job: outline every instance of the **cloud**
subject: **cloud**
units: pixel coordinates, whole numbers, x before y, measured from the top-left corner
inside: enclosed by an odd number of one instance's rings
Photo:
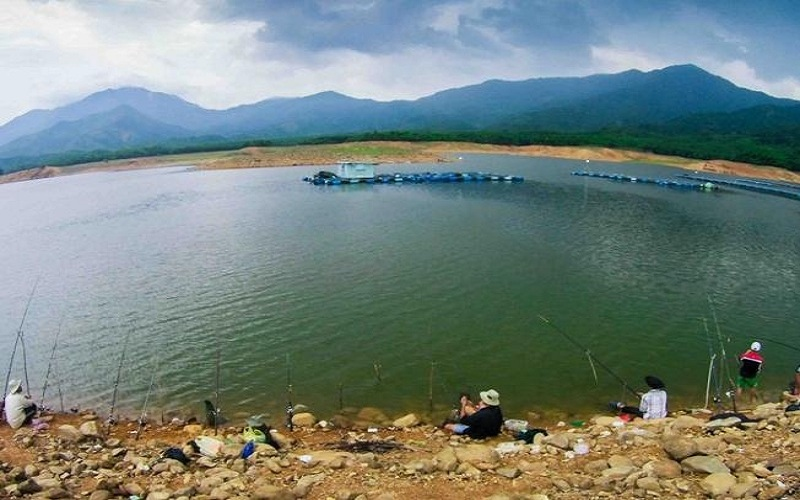
[[[741,85],[781,96],[798,97],[798,51],[790,49],[800,37],[800,20],[792,2],[776,0],[765,7],[749,2],[666,0],[662,2],[570,0],[278,0],[75,0],[45,1],[5,0],[0,11],[0,68],[4,76],[4,93],[0,101],[0,123],[33,108],[60,106],[103,88],[135,85],[180,96],[205,107],[224,108],[278,96],[300,96],[328,90],[377,100],[413,99],[444,89],[495,79],[518,80],[537,77],[570,76],[617,72],[629,69],[651,70],[673,64],[693,63]]]

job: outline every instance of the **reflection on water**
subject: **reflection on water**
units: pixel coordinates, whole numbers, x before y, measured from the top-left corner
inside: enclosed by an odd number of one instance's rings
[[[723,344],[730,358],[757,337],[795,344],[800,338],[798,303],[800,263],[800,206],[796,201],[742,192],[704,193],[570,176],[579,163],[564,160],[468,155],[458,169],[490,171],[526,176],[523,184],[491,184],[311,186],[299,180],[315,168],[204,171],[181,168],[90,174],[0,186],[0,238],[3,242],[0,300],[2,363],[6,366],[32,283],[40,279],[23,332],[33,397],[39,396],[47,367],[52,369],[47,402],[56,408],[59,389],[68,405],[109,407],[125,339],[129,337],[116,406],[137,415],[153,380],[152,406],[200,408],[200,402],[215,395],[218,368],[223,410],[281,415],[290,383],[294,399],[324,416],[343,406],[379,405],[393,413],[449,408],[462,390],[499,389],[508,414],[556,407],[572,412],[603,409],[607,401],[624,396],[616,377],[599,368],[596,381],[586,353],[565,339],[562,330],[633,387],[643,387],[643,375],[654,374],[666,381],[674,406],[703,404],[709,357]],[[782,389],[796,363],[796,353],[765,340],[764,387],[772,394]],[[650,165],[594,165],[598,169],[638,175],[671,176],[674,170]],[[437,170],[435,165],[381,166],[384,172]],[[50,361],[58,324],[62,324],[54,359]],[[19,356],[13,374],[23,375]]]

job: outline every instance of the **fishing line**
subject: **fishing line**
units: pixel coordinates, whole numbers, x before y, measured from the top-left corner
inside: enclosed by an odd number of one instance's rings
[[[115,406],[117,397],[119,384],[121,377],[122,369],[124,362],[127,348],[132,329],[130,329],[126,334],[124,341],[117,372],[112,395],[112,399],[109,414],[107,421],[108,426],[115,424],[116,420],[114,417]]]
[[[38,276],[37,279],[30,293],[17,333],[12,351],[8,368],[4,387],[7,388],[9,383],[15,356],[19,342],[22,342],[22,346],[24,370],[26,387],[26,391],[30,391],[28,382],[27,361],[25,353],[25,349],[23,329],[24,323],[28,314],[29,309],[40,279]]]
[[[55,356],[58,343],[58,339],[61,332],[62,326],[64,319],[64,314],[62,314],[59,323],[56,335],[54,341],[43,384],[41,399],[40,404],[40,408],[44,408],[45,396],[48,385],[51,372]]]
[[[561,329],[547,318],[542,315],[538,315],[539,318],[563,336],[570,342],[584,352],[590,360],[592,360],[605,371],[622,384],[623,388],[638,398],[641,397],[639,393],[630,387],[630,385],[595,356],[591,351]]]
[[[719,375],[720,379],[727,378],[731,388],[727,393],[731,399],[734,412],[737,411],[736,404],[736,386],[731,375],[729,366],[728,365],[728,358],[726,353],[725,344],[721,330],[718,323],[714,304],[709,294],[707,298],[714,322],[720,347],[721,361],[719,371]],[[729,336],[726,342],[730,342]]]

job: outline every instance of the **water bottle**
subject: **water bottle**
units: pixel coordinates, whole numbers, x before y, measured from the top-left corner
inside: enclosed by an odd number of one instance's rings
[[[589,453],[589,446],[582,438],[578,438],[573,447],[573,450],[576,455],[584,455]]]

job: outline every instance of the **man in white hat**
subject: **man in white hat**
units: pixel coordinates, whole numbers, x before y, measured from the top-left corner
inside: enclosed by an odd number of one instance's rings
[[[446,423],[445,428],[456,434],[463,434],[475,439],[482,439],[499,435],[502,426],[503,418],[499,398],[499,393],[493,389],[480,392],[480,400],[477,405],[473,404],[466,395],[462,395],[459,423]]]
[[[743,390],[747,389],[750,402],[754,402],[757,396],[756,391],[758,384],[758,378],[764,362],[764,359],[760,353],[762,347],[760,342],[754,340],[748,350],[743,353],[739,358],[740,366],[739,375],[737,379],[737,397],[742,395]]]
[[[13,429],[17,429],[31,422],[37,410],[37,407],[30,397],[22,393],[21,380],[11,380],[9,383],[9,392],[5,399],[4,411],[6,420]]]

